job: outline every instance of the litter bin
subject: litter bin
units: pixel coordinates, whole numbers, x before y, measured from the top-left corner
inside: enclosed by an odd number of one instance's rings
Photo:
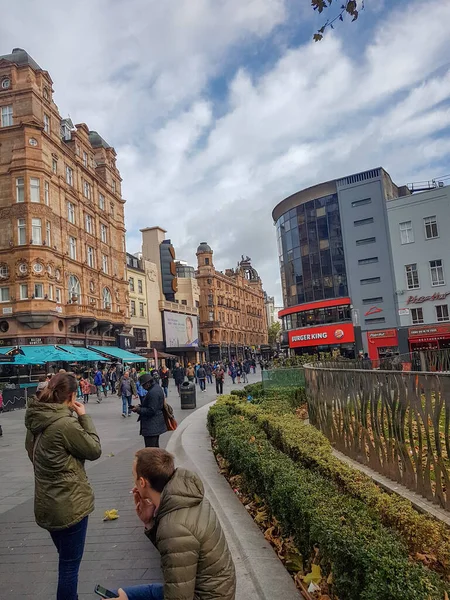
[[[180,389],[181,409],[192,409],[196,408],[196,385],[192,382],[186,381],[181,384]]]

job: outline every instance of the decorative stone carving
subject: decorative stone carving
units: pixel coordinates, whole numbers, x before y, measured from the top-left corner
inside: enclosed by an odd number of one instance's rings
[[[151,264],[151,266],[149,266],[147,270],[147,274],[148,280],[152,282],[156,282],[157,280],[157,270],[156,265]]]
[[[16,262],[16,272],[18,277],[22,277],[22,278],[27,276],[29,272],[29,265],[27,260],[25,259],[21,259]]]

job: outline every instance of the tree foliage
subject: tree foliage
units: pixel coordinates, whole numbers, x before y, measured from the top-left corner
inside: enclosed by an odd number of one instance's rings
[[[269,327],[268,332],[268,340],[270,345],[274,345],[278,341],[278,337],[281,329],[281,325],[279,322],[275,322]]]
[[[313,36],[314,41],[322,41],[325,30],[328,28],[334,29],[334,23],[337,21],[343,21],[345,16],[350,16],[352,21],[357,21],[360,11],[364,9],[364,0],[344,0],[340,6],[337,14],[333,14],[332,18],[328,19],[325,23]],[[338,0],[311,0],[312,8],[322,14],[326,9],[335,8],[338,3]]]

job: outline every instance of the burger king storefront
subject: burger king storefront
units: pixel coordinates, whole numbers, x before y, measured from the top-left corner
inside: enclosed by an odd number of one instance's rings
[[[329,325],[314,326],[288,331],[289,347],[299,354],[305,353],[324,352],[331,352],[334,350],[339,349],[341,355],[353,359],[356,355],[356,344],[355,329],[352,323],[336,323]]]
[[[361,329],[353,326],[352,318],[351,301],[349,297],[339,298],[316,301],[282,309],[278,314],[283,324],[283,331],[282,338],[286,347],[298,354],[314,354],[318,352],[332,352],[338,350],[341,355],[353,359],[357,353],[357,349],[362,348],[361,337]]]

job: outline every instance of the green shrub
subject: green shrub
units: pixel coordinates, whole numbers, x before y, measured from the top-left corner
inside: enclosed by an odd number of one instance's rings
[[[311,425],[306,424],[299,420],[276,412],[262,411],[258,407],[223,399],[234,413],[248,417],[256,422],[262,427],[272,444],[278,449],[303,466],[318,472],[323,476],[335,482],[341,491],[345,492],[362,501],[373,511],[383,524],[397,530],[407,545],[411,554],[420,553],[431,553],[435,555],[446,573],[450,574],[450,533],[446,525],[415,510],[409,501],[396,494],[389,494],[376,485],[370,477],[333,456],[331,444],[325,436]]]
[[[382,525],[365,503],[344,493],[329,479],[296,463],[283,453],[272,446],[262,428],[254,421],[234,413],[231,404],[222,401],[209,410],[208,423],[211,435],[216,439],[219,451],[228,461],[233,472],[242,474],[252,491],[264,499],[286,535],[292,535],[299,550],[306,556],[310,554],[314,543],[320,544],[323,559],[331,566],[337,595],[343,600],[443,600],[444,587],[438,576],[419,565],[409,561],[406,547],[397,535]]]

